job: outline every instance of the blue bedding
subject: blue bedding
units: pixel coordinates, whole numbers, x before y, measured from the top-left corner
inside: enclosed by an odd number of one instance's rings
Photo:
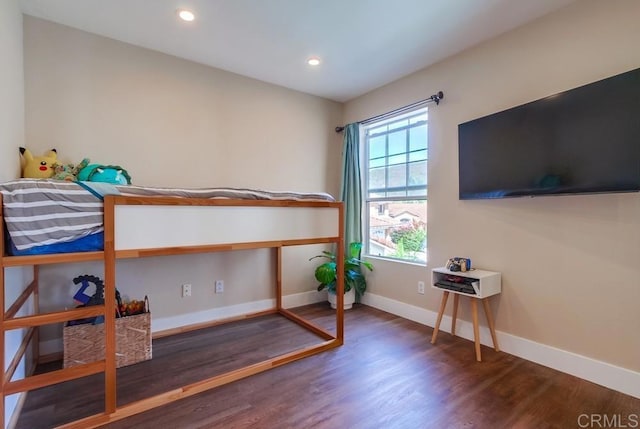
[[[22,250],[17,249],[11,240],[8,240],[7,253],[11,256],[40,255],[62,253],[80,252],[89,251],[103,251],[104,232],[99,232],[68,242],[64,242],[47,245],[38,246]]]

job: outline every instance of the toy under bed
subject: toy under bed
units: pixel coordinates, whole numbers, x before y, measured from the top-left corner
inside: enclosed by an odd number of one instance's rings
[[[189,198],[215,198],[261,200],[328,201],[333,201],[332,197],[325,193],[276,192],[250,189],[224,188],[187,189],[113,185],[93,182],[71,182],[37,179],[22,179],[0,184],[0,192],[2,196],[6,246],[8,254],[12,256],[35,255],[103,250],[103,195],[184,197]]]

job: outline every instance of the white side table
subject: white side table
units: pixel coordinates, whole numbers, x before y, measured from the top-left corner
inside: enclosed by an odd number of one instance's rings
[[[470,297],[473,323],[476,360],[481,362],[481,357],[477,303],[479,299],[482,302],[489,327],[495,351],[499,351],[493,318],[488,301],[488,297],[501,293],[501,273],[476,269],[465,272],[453,272],[443,267],[432,269],[432,287],[443,291],[443,295],[436,323],[432,337],[431,343],[435,344],[440,325],[449,295],[449,294],[454,293],[454,301],[452,319],[452,335],[455,335],[456,323],[459,298],[461,295]],[[445,286],[437,284],[442,280],[444,280],[449,276],[457,276],[472,280],[471,284],[475,293],[470,293],[458,290],[449,289]]]

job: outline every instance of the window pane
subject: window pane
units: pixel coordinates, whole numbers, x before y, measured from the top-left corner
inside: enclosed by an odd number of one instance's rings
[[[389,155],[392,155],[404,153],[407,151],[406,136],[406,130],[402,130],[402,131],[390,133],[389,135]]]
[[[371,159],[369,163],[369,167],[372,168],[377,167],[381,167],[385,166],[386,159],[384,156],[383,158]]]
[[[371,135],[374,135],[382,132],[386,132],[387,130],[387,126],[385,125],[374,128],[370,128],[368,132],[370,136]]]
[[[415,185],[427,185],[427,166],[426,161],[419,161],[421,162],[409,163],[409,176],[408,185],[412,186]]]
[[[400,201],[398,202],[372,202],[368,204],[369,221],[368,240],[368,254],[377,256],[386,257],[410,261],[426,263],[426,249],[427,235],[426,231],[427,217],[426,201]]]
[[[408,119],[403,119],[405,120],[401,120],[393,122],[388,125],[389,130],[391,130],[406,126],[408,125]]]
[[[420,151],[410,152],[409,155],[409,161],[419,161],[426,160],[427,158],[427,150],[418,150]]]
[[[374,189],[379,188],[384,188],[386,184],[385,181],[385,168],[374,168],[369,170],[369,187]]]
[[[426,149],[427,147],[427,128],[426,124],[411,129],[409,130],[410,134],[410,150],[413,151],[413,150]]]
[[[415,196],[426,197],[428,193],[428,188],[425,186],[426,187],[418,190],[409,190],[408,192],[408,196]]]
[[[406,164],[407,160],[406,159],[406,154],[402,153],[404,154],[399,155],[395,155],[388,158],[388,163],[391,167],[391,165]]]
[[[405,187],[407,183],[406,170],[406,164],[402,163],[397,165],[391,166],[388,169],[388,187]]]
[[[369,139],[369,159],[373,159],[383,157],[387,155],[385,145],[386,137],[387,136],[383,135]]]

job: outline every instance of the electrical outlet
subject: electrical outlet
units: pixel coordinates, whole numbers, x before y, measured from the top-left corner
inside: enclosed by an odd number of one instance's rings
[[[191,295],[192,289],[192,285],[190,284],[183,284],[182,287],[182,297],[190,297]]]
[[[224,293],[224,281],[222,280],[216,280],[215,285],[215,292],[216,294],[220,294]]]
[[[418,284],[418,293],[421,294],[425,294],[425,283],[423,281],[419,281]]]

